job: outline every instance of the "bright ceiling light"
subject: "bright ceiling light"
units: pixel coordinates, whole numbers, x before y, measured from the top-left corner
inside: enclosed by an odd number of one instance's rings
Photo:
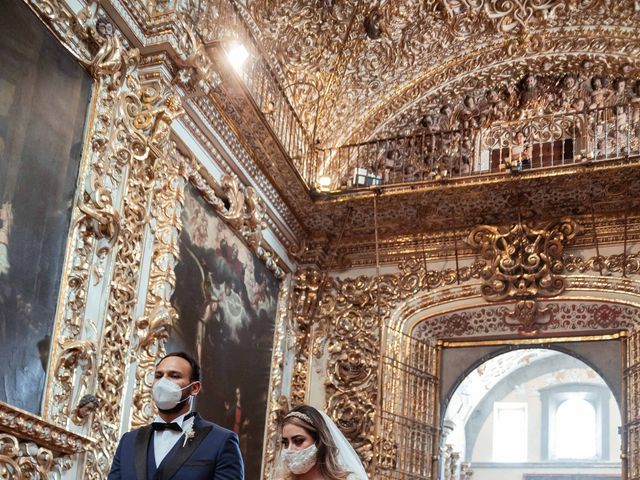
[[[317,179],[318,188],[319,190],[324,191],[329,190],[332,182],[331,177],[327,176],[322,176]]]
[[[226,51],[227,58],[231,65],[236,71],[240,73],[244,64],[249,57],[249,53],[245,46],[239,43],[235,43]]]

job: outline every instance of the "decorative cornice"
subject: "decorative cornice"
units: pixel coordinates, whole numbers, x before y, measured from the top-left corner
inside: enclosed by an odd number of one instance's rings
[[[241,167],[251,175],[251,180],[255,182],[260,191],[269,201],[277,213],[291,230],[298,238],[303,235],[304,229],[290,209],[282,200],[279,194],[259,169],[254,161],[239,143],[236,136],[220,116],[208,99],[201,98],[196,100],[188,100],[188,106],[198,117],[206,129],[202,129],[194,120],[186,116],[183,120],[189,130],[207,150],[209,154],[213,156],[217,164],[221,166],[228,175],[232,175],[240,179],[237,169],[231,162],[235,159]],[[232,160],[221,155],[210,139],[209,135],[217,136],[222,145],[230,150],[233,155]],[[279,227],[274,229],[274,232],[287,248],[291,245],[292,239]],[[272,218],[273,226],[278,225]],[[250,181],[248,178],[242,181]]]
[[[56,452],[67,454],[80,453],[92,448],[97,443],[93,439],[77,434],[32,414],[9,405],[0,401],[0,430],[4,431],[23,439],[31,440],[41,446]]]

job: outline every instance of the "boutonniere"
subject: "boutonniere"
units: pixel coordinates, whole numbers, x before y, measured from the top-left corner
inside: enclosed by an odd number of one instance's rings
[[[193,423],[191,423],[186,430],[185,429],[184,436],[183,447],[187,445],[188,442],[195,436],[195,432],[193,427]]]

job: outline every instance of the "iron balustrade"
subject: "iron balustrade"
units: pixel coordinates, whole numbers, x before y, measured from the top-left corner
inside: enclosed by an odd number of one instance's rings
[[[339,190],[426,181],[435,181],[491,174],[517,174],[531,170],[600,161],[622,159],[640,155],[640,104],[633,103],[582,111],[540,116],[493,124],[485,128],[463,129],[448,131],[423,131],[413,135],[376,140],[317,151],[317,173],[314,183],[318,189]]]

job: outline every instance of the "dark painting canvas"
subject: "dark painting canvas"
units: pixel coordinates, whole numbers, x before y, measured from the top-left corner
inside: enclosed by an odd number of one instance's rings
[[[0,376],[0,400],[39,415],[45,382],[51,335],[53,329],[76,184],[82,153],[82,139],[91,93],[91,78],[49,32],[22,1],[0,0],[0,161]]]
[[[259,479],[276,313],[279,284],[265,266],[215,214],[192,186],[186,190],[185,207],[182,214],[183,228],[179,242],[180,251],[176,274],[176,287],[172,302],[179,316],[166,350],[184,350],[192,353],[200,360],[203,372],[203,392],[198,396],[197,409],[204,417],[236,432],[239,436],[248,480]]]

